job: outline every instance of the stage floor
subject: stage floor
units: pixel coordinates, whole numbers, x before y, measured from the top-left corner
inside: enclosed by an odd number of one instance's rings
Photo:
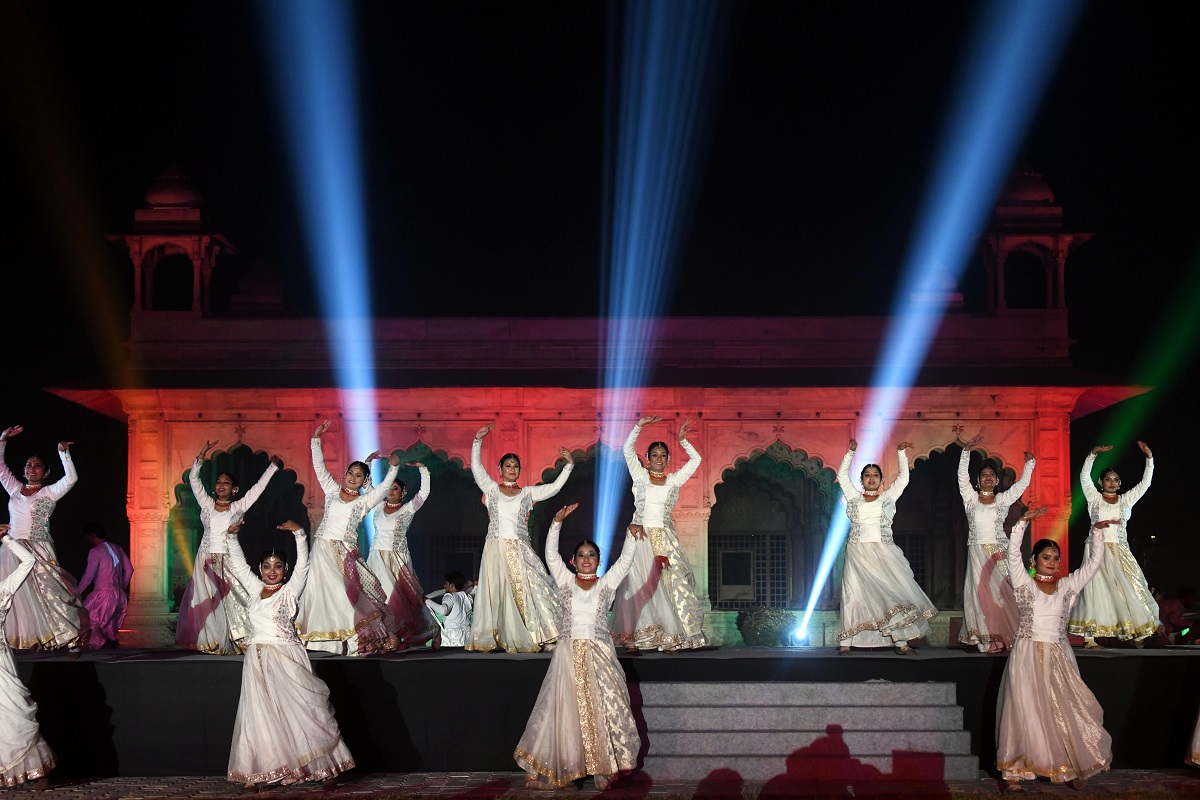
[[[43,733],[61,757],[59,774],[97,776],[222,775],[226,766],[240,685],[242,658],[202,655],[182,650],[117,650],[86,652],[75,660],[62,653],[23,653],[16,656],[18,671],[38,703]],[[384,657],[351,658],[312,654],[314,669],[329,686],[339,722],[362,773],[511,771],[511,750],[521,734],[551,656],[544,654],[490,654],[422,650]],[[637,684],[648,682],[725,681],[853,682],[874,680],[954,682],[973,748],[985,770],[993,764],[996,697],[1006,658],[957,650],[925,648],[906,658],[887,651],[856,651],[846,658],[827,648],[732,648],[675,655],[651,653],[621,659],[635,697]],[[1113,736],[1115,768],[1171,768],[1181,763],[1200,707],[1200,646],[1154,649],[1075,650],[1082,675],[1105,710],[1105,726]]]

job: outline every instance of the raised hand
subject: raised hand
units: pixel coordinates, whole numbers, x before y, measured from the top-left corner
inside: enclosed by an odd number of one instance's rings
[[[364,463],[369,463],[374,460],[382,458],[382,454],[377,449],[363,459]]]
[[[280,470],[284,468],[284,463],[282,459],[277,455],[273,455],[271,458],[271,462]]]
[[[312,438],[320,439],[324,433],[328,431],[332,424],[332,420],[326,420],[317,427]]]
[[[388,456],[388,461],[390,465],[395,467],[399,467],[401,463],[400,458],[398,454],[393,452]]]
[[[60,441],[57,447],[58,451],[66,453],[69,452],[69,447],[75,443],[72,441]]]
[[[1036,460],[1033,453],[1029,451],[1024,451],[1024,460],[1027,462]]]
[[[206,459],[210,451],[219,443],[216,439],[210,442],[207,439],[202,449],[198,454],[197,459],[202,460]]]
[[[569,464],[574,464],[573,456],[570,450],[564,447],[559,449],[558,454]]]
[[[1022,514],[1021,519],[1028,522],[1046,515],[1050,510],[1050,506],[1032,507],[1032,506]]]
[[[244,525],[244,521],[239,520],[239,521],[232,523],[227,530],[227,533],[231,535],[236,535],[242,526]]]
[[[651,424],[656,423],[661,421],[661,417],[657,416],[645,416],[640,419],[637,424],[638,428]]]
[[[410,461],[405,464],[406,467],[415,468],[419,470],[427,469],[423,463],[418,461]]]
[[[475,436],[475,440],[481,440],[493,430],[495,426],[495,423],[488,423],[478,430]]]
[[[678,440],[681,442],[685,441],[691,422],[690,418],[685,420],[680,428],[678,435]]]
[[[0,523],[0,539],[3,539],[4,536],[9,534],[11,527],[8,523]]]
[[[963,449],[972,449],[980,444],[984,441],[984,437],[981,433],[964,442],[963,443]]]
[[[1102,452],[1106,452],[1112,450],[1114,446],[1096,446],[1091,452],[1092,455],[1096,455]]]
[[[276,529],[280,530],[294,532],[302,531],[303,529],[300,524],[292,520],[288,520],[278,525]]]
[[[629,533],[637,540],[643,540],[646,538],[646,534],[644,526],[640,524],[633,523],[628,526]]]
[[[1147,444],[1143,441],[1138,441],[1137,444],[1140,449],[1147,459],[1152,458],[1152,453],[1150,449]]]
[[[913,443],[906,441],[900,443],[897,447],[897,451],[904,451],[914,447]]]
[[[19,425],[15,425],[7,428],[0,434],[0,441],[2,441],[17,435],[23,432],[23,427]]]
[[[565,519],[568,516],[577,509],[579,505],[577,502],[568,506],[563,507],[554,517],[554,522],[562,523]]]
[[[849,441],[849,450],[852,452],[856,451],[858,444],[855,438],[851,438]]]

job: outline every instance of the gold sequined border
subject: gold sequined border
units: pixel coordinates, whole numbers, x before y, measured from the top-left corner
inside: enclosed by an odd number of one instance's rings
[[[522,571],[520,543],[517,539],[503,539],[505,561],[512,589],[513,598],[523,623],[527,621],[526,614],[524,585],[522,578]]]
[[[599,770],[599,749],[595,715],[595,706],[591,689],[592,680],[589,648],[590,640],[572,640],[572,653],[574,677],[584,756],[584,766],[586,774],[597,774]]]
[[[517,747],[514,751],[514,758],[521,767],[527,772],[541,776],[546,777],[553,788],[560,788],[576,780],[586,777],[587,773],[583,772],[559,777],[553,769],[541,763],[529,753]]]

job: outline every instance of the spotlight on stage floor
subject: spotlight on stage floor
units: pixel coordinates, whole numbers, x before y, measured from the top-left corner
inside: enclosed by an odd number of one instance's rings
[[[895,475],[891,434],[896,415],[904,404],[947,307],[946,287],[955,287],[992,208],[1080,9],[1081,0],[1046,3],[1042,0],[993,0],[981,6],[972,35],[966,38],[964,60],[916,223],[868,396],[867,407],[858,430],[859,452],[882,465],[886,474]],[[831,524],[804,617],[807,622],[825,586],[849,528],[843,514],[837,514]]]

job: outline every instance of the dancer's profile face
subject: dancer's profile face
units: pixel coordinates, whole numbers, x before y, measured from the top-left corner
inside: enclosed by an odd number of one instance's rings
[[[1051,576],[1057,573],[1060,560],[1060,553],[1058,549],[1053,547],[1048,547],[1039,553],[1035,562],[1035,569],[1039,575],[1047,576]]]
[[[287,572],[287,566],[285,561],[276,556],[269,556],[260,563],[260,572],[263,582],[269,586],[277,585],[283,582]]]

